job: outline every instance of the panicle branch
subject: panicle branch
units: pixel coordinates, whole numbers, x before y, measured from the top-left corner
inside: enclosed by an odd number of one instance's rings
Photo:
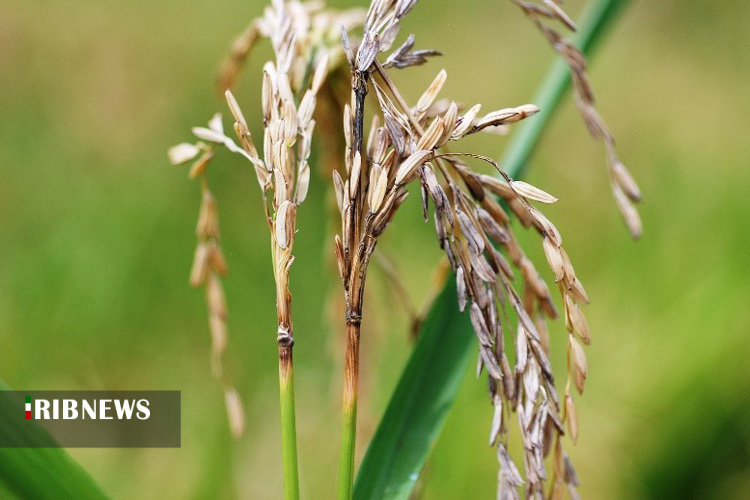
[[[642,233],[642,223],[635,204],[641,201],[641,191],[633,177],[617,155],[614,136],[606,123],[596,110],[594,94],[587,72],[587,62],[585,57],[577,47],[544,21],[558,22],[570,31],[576,31],[576,26],[560,6],[561,0],[544,0],[542,5],[523,0],[510,0],[521,9],[548,41],[550,45],[570,68],[573,82],[575,102],[590,133],[593,138],[604,143],[607,156],[607,163],[613,195],[619,210],[633,238],[638,239]]]
[[[194,287],[203,287],[205,291],[211,337],[211,364],[213,376],[219,381],[224,393],[230,427],[233,435],[238,438],[244,433],[244,414],[241,401],[228,376],[223,364],[223,360],[227,344],[227,308],[221,278],[228,273],[227,264],[219,242],[220,237],[217,201],[208,186],[206,168],[214,156],[214,146],[200,142],[195,145],[184,143],[169,149],[169,160],[174,164],[181,164],[194,160],[189,174],[190,178],[200,178],[202,197],[196,232],[198,239],[190,275],[190,285]],[[220,117],[214,116],[206,130],[212,133],[222,133]]]

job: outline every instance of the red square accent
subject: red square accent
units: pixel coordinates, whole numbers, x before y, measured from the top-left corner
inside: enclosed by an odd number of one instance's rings
[[[27,419],[31,419],[31,411],[26,411],[25,414],[25,418]]]

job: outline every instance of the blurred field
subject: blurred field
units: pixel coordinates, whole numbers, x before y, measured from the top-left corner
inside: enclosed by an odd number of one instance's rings
[[[0,7],[0,376],[15,389],[180,389],[183,395],[183,447],[179,450],[72,450],[73,454],[115,498],[280,498],[281,490],[273,281],[257,186],[251,172],[224,154],[210,176],[219,202],[224,244],[232,273],[225,283],[231,315],[228,366],[247,405],[249,435],[231,447],[220,390],[210,378],[206,321],[202,295],[187,286],[198,206],[198,187],[187,180],[187,170],[167,166],[165,148],[188,137],[189,127],[204,122],[222,105],[213,93],[214,72],[230,41],[266,2],[206,1],[5,0]],[[587,393],[578,400],[581,436],[573,453],[585,498],[750,498],[750,249],[749,159],[750,3],[740,0],[713,2],[664,0],[659,2],[635,1],[597,55],[592,72],[600,110],[619,139],[619,151],[644,188],[644,239],[630,243],[607,190],[603,148],[591,142],[571,102],[567,102],[533,160],[530,179],[562,200],[549,213],[564,235],[566,246],[593,301],[587,312],[593,335]],[[304,498],[330,498],[334,492],[338,440],[339,330],[330,327],[330,295],[338,293],[330,265],[331,229],[327,224],[327,179],[317,178],[300,218],[293,277],[301,479]],[[537,33],[507,1],[475,0],[471,2],[420,3],[405,24],[422,46],[444,50],[445,58],[400,79],[414,100],[441,65],[448,70],[447,94],[494,109],[527,102],[553,56]],[[468,374],[461,395],[428,468],[424,498],[491,498],[495,488],[496,460],[486,445],[490,414],[485,385]],[[394,306],[383,276],[373,273],[369,291],[369,324],[363,340],[364,381],[359,452],[363,452],[409,351],[405,313]],[[421,222],[415,197],[385,238],[383,249],[397,259],[415,303],[422,304],[426,280],[439,256],[431,227]],[[245,72],[238,95],[249,119],[260,112],[258,74],[268,48],[263,48]],[[483,137],[476,148],[498,158],[507,138]],[[563,325],[555,325],[559,350],[562,355]],[[583,0],[569,0],[571,12],[580,12]],[[562,369],[564,355],[553,360]]]

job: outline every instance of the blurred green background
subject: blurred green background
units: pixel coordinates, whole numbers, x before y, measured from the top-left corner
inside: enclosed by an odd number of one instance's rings
[[[202,294],[187,285],[199,199],[198,185],[187,180],[187,169],[167,166],[166,147],[189,138],[189,127],[203,123],[224,104],[215,97],[213,79],[230,41],[263,7],[262,1],[4,0],[0,8],[0,377],[14,389],[180,389],[183,396],[183,444],[180,450],[71,450],[72,454],[114,498],[280,498],[281,490],[273,280],[257,184],[250,170],[229,155],[220,155],[209,176],[219,202],[224,245],[231,271],[225,282],[231,318],[228,368],[246,404],[248,434],[234,445],[229,437],[221,392],[210,375],[208,330]],[[564,234],[567,249],[593,301],[586,311],[594,337],[586,395],[578,399],[581,436],[572,452],[585,498],[750,498],[750,228],[748,119],[750,115],[750,5],[747,1],[635,0],[600,49],[591,70],[600,110],[619,140],[619,152],[643,187],[644,238],[631,243],[609,196],[602,147],[592,142],[569,98],[535,155],[529,179],[562,200],[547,212]],[[339,291],[330,263],[327,180],[318,176],[300,215],[293,280],[301,483],[305,498],[332,498],[336,478],[341,364],[341,333],[330,311]],[[474,0],[467,2],[421,2],[406,21],[404,31],[417,33],[419,46],[444,50],[445,58],[397,77],[406,94],[415,100],[441,66],[449,71],[445,95],[494,109],[528,102],[554,56],[536,31],[508,1]],[[485,383],[469,374],[425,475],[424,498],[493,498],[497,461],[486,443],[491,414]],[[364,336],[360,458],[409,352],[406,312],[397,306],[382,273],[372,271]],[[384,252],[396,260],[415,304],[424,302],[439,254],[431,226],[421,222],[415,196],[382,241]],[[259,115],[259,71],[270,51],[265,45],[254,54],[236,92],[248,118]],[[474,140],[473,149],[498,158],[508,138],[485,136]],[[564,370],[564,325],[552,326],[556,371]],[[536,259],[542,258],[537,238],[524,237]],[[568,11],[577,15],[585,2],[569,0]]]

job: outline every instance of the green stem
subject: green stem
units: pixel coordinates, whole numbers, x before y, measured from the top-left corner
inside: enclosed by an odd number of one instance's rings
[[[342,414],[342,437],[340,455],[339,485],[338,492],[338,500],[347,500],[351,499],[352,495],[356,430],[357,404],[355,400],[352,406],[343,409]]]
[[[279,375],[281,422],[282,452],[285,500],[299,500],[299,493],[296,436],[296,424],[293,380],[292,347],[279,345]]]

